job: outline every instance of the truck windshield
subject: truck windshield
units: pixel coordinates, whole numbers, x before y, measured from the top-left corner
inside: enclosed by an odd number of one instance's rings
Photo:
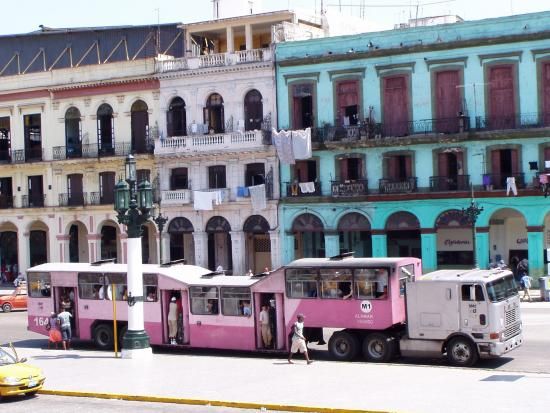
[[[487,291],[488,297],[491,302],[499,302],[518,294],[517,287],[512,275],[509,275],[488,283],[487,286]]]

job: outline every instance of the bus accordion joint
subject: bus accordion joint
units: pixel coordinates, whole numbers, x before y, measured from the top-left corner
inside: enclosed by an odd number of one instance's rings
[[[127,299],[128,306],[132,307],[133,306],[138,302],[143,302],[145,301],[143,296],[132,296],[131,293],[129,293]]]
[[[329,257],[329,260],[342,260],[346,258],[354,258],[354,251],[350,251],[348,252],[344,252],[340,254],[333,256]]]

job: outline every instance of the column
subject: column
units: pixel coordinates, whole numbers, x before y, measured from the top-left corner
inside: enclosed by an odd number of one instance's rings
[[[325,257],[330,257],[335,256],[340,254],[339,241],[339,237],[338,233],[334,230],[324,230],[325,246]]]
[[[528,248],[529,274],[531,276],[535,279],[546,274],[544,266],[544,226],[527,226]]]
[[[476,227],[476,249],[477,257],[479,268],[484,269],[488,268],[490,260],[489,259],[490,250],[489,237],[489,227]]]
[[[186,50],[184,52],[184,56],[188,57],[192,55],[192,44],[191,35],[189,31],[187,29],[185,32],[185,46]]]
[[[230,231],[232,248],[232,253],[233,275],[244,275],[246,271],[244,268],[245,250],[244,246],[245,244],[245,233],[242,231]]]
[[[282,248],[283,254],[283,265],[287,264],[295,259],[295,237],[294,233],[290,232],[286,232],[283,239],[283,244]]]
[[[229,27],[226,27],[227,47],[227,52],[229,53],[233,53],[234,51],[234,36],[233,29],[231,26],[227,26]]]
[[[281,259],[280,238],[280,234],[278,230],[269,231],[270,240],[271,254],[271,270],[275,270],[281,266]]]
[[[422,252],[421,256],[422,260],[422,267],[423,273],[431,272],[437,269],[437,237],[436,230],[432,228],[421,228],[421,248]]]
[[[374,228],[371,232],[372,236],[372,257],[387,257],[387,236],[385,230],[374,230]]]
[[[29,267],[30,261],[29,232],[22,233],[24,232],[19,229],[17,234],[18,262],[18,271],[24,274]]]
[[[252,28],[250,24],[246,24],[245,27],[245,34],[246,46],[246,50],[252,50],[253,48]]]
[[[162,233],[159,240],[159,250],[162,250],[162,255],[160,251],[159,252],[160,262],[166,262],[170,261],[169,253],[170,245],[170,234],[166,232],[162,232]],[[162,248],[160,248],[160,245],[162,245]]]
[[[59,252],[59,262],[70,262],[70,257],[69,244],[70,236],[68,235],[58,235],[56,238],[56,247],[55,247]]]
[[[62,262],[61,255],[62,255],[57,241],[57,237],[55,233],[56,226],[54,222],[53,226],[51,223],[55,221],[50,219],[50,224],[48,224],[48,230],[47,234],[48,240],[47,252],[48,262]]]
[[[208,269],[208,241],[207,243],[208,235],[205,231],[194,231],[193,234],[195,250],[195,265],[203,267]]]
[[[100,235],[98,234],[88,234],[87,237],[88,244],[89,258],[89,262],[93,262],[98,260],[101,255],[100,252]]]

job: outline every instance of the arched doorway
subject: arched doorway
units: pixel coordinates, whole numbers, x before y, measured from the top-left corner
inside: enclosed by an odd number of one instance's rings
[[[170,247],[169,251],[170,251],[169,259],[172,260],[185,259],[187,264],[195,265],[195,251],[193,234],[194,228],[191,222],[186,217],[178,217],[170,221],[168,228]]]
[[[69,237],[68,248],[68,262],[89,262],[89,253],[87,237],[87,230],[84,224],[80,222],[75,222],[70,225],[68,232]]]
[[[213,93],[208,97],[204,111],[204,123],[208,125],[209,132],[218,133],[223,133],[225,128],[224,119],[224,106],[223,99],[221,95],[217,93]]]
[[[175,97],[171,102],[169,108],[167,112],[167,137],[178,136],[187,136],[186,116],[185,101],[180,97]]]
[[[30,225],[29,232],[29,253],[30,267],[35,266],[44,263],[48,262],[48,228],[46,224],[40,221],[36,221]]]
[[[269,232],[269,223],[262,215],[253,215],[248,217],[243,226],[243,230],[245,234],[246,243],[245,247],[246,251],[246,270],[251,269],[254,274],[261,272],[266,268],[272,269],[271,258],[271,244]]]
[[[65,114],[65,123],[66,145],[66,158],[79,158],[82,156],[81,127],[81,115],[79,110],[75,107],[70,107]]]
[[[101,228],[101,232],[100,259],[109,259],[114,258],[116,262],[121,262],[118,258],[117,237],[117,228],[113,225],[106,224]]]
[[[220,266],[228,273],[232,273],[232,250],[231,237],[230,233],[231,229],[229,222],[224,218],[220,216],[213,216],[208,222],[206,226],[206,231],[208,235],[208,264],[210,269],[214,271]]]
[[[401,211],[393,214],[388,218],[386,223],[387,241],[387,255],[390,257],[414,257],[421,258],[421,248],[420,225],[416,216],[408,212]]]
[[[261,130],[261,125],[263,118],[263,108],[262,97],[261,93],[256,89],[251,90],[245,95],[244,102],[245,131],[257,130]]]
[[[528,258],[528,238],[527,234],[526,221],[523,215],[515,209],[508,208],[504,208],[493,213],[489,220],[489,230],[490,262],[498,262],[501,258],[515,272],[517,263],[524,258]]]
[[[148,114],[148,106],[143,100],[138,100],[131,106],[131,136],[132,150],[136,153],[146,153],[148,148],[149,119]]]
[[[325,257],[324,227],[320,219],[316,216],[308,212],[297,217],[292,224],[292,231],[295,235],[295,258],[320,258]]]
[[[340,253],[354,251],[357,257],[372,257],[372,246],[371,227],[370,223],[366,217],[359,213],[353,212],[345,215],[341,218],[338,224],[339,243],[340,247]]]
[[[455,268],[458,267],[465,267],[472,268],[474,262],[472,232],[472,227],[467,218],[459,210],[453,209],[442,212],[436,220],[435,224],[437,240],[437,268],[444,268],[448,266]]]
[[[98,147],[100,155],[114,155],[114,120],[112,107],[108,104],[105,103],[100,105],[97,112]]]
[[[0,227],[0,269],[5,276],[6,280],[10,283],[16,277],[20,267],[18,260],[18,236],[17,227],[10,223],[3,223]]]

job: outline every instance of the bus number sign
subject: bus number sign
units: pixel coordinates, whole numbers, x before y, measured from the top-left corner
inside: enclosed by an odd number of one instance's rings
[[[372,304],[371,302],[367,300],[363,300],[360,304],[360,308],[363,313],[370,313],[372,309]]]

